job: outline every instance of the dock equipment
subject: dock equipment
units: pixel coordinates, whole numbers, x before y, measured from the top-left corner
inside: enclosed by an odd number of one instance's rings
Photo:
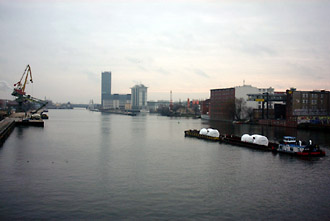
[[[14,85],[15,87],[12,93],[12,95],[16,97],[16,100],[19,105],[16,111],[19,112],[24,112],[26,113],[28,108],[24,105],[30,102],[35,103],[37,103],[41,106],[36,110],[31,113],[36,113],[41,109],[46,106],[48,102],[37,98],[35,98],[29,95],[27,95],[25,91],[27,82],[30,75],[30,82],[33,83],[32,74],[31,68],[29,64],[28,64],[24,71],[22,76],[19,81],[15,84]]]
[[[14,90],[12,94],[14,96],[24,95],[26,94],[25,89],[27,82],[28,77],[30,74],[30,82],[33,83],[32,77],[32,73],[30,65],[28,64],[24,71],[22,76],[19,81],[15,84],[13,85],[15,86]],[[24,82],[22,82],[22,81],[25,75],[25,79]]]
[[[285,103],[287,101],[287,97],[286,93],[271,93],[265,92],[267,93],[257,94],[247,94],[248,96],[248,101],[251,101],[262,102],[262,117],[264,120],[264,107],[266,102],[266,113],[267,119],[269,118],[268,114],[269,110],[269,104],[273,102],[281,102]]]

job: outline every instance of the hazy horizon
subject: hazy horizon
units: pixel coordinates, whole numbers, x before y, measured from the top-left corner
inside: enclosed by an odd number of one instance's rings
[[[330,89],[330,41],[330,2],[323,0],[292,0],[288,1],[262,0],[204,1],[200,0],[162,1],[132,1],[48,0],[12,1],[4,0],[0,2],[0,25],[1,29],[0,62],[0,84],[1,98],[12,98],[10,94],[14,84],[20,79],[27,64],[31,65],[34,83],[27,85],[27,92],[33,96],[42,99],[46,98],[58,102],[87,103],[92,99],[96,103],[100,103],[101,87],[101,72],[112,71],[112,93],[126,94],[131,93],[130,88],[139,82],[148,87],[148,100],[170,100],[170,91],[173,91],[173,100],[200,99],[209,98],[210,89],[233,87],[245,84],[261,88],[273,87],[278,92],[294,87],[299,90]]]

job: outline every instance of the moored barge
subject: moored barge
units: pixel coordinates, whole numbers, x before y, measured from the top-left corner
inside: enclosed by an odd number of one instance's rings
[[[212,141],[220,141],[219,135],[218,137],[211,136],[204,134],[200,134],[200,131],[198,130],[187,130],[185,131],[184,132],[185,136],[188,137],[195,137],[195,138],[207,140]]]
[[[241,137],[240,137],[233,135],[224,135],[220,136],[220,143],[224,143],[239,146],[246,147],[254,149],[262,150],[267,151],[274,151],[276,148],[278,144],[272,142],[268,142],[268,144],[267,145],[263,145],[255,143],[256,142],[248,142],[242,141]]]
[[[213,129],[206,129],[204,128],[200,130],[188,130],[184,131],[185,136],[190,137],[212,141],[218,141],[222,143],[250,148],[260,150],[267,151],[271,151],[275,153],[282,153],[289,154],[297,156],[312,157],[319,157],[327,155],[319,146],[314,144],[310,141],[307,145],[300,141],[298,143],[295,138],[287,136],[279,143],[273,142],[269,142],[265,136],[259,135],[251,135],[245,134],[241,137],[233,135],[220,134],[217,130]]]

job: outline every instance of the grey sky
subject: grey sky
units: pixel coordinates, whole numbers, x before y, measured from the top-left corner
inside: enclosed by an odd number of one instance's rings
[[[28,92],[39,98],[47,97],[56,102],[88,103],[90,99],[100,103],[100,79],[102,71],[112,71],[112,93],[130,93],[130,88],[136,83],[142,83],[149,87],[148,92],[149,100],[168,99],[172,89],[174,100],[191,98],[208,98],[210,89],[242,85],[243,80],[248,84],[259,87],[273,87],[277,90],[284,90],[291,87],[296,87],[301,90],[330,89],[330,24],[330,1],[311,0],[307,1],[256,0],[212,1],[138,1],[73,1],[67,0],[29,1],[1,0],[0,5],[0,83],[1,98],[7,98],[10,93],[6,83],[11,86],[19,80],[27,64],[31,66],[35,84],[27,86]]]

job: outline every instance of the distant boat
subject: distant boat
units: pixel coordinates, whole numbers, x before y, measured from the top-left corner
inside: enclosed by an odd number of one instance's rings
[[[146,109],[142,109],[141,108],[140,113],[149,113],[150,111]]]
[[[201,114],[201,119],[208,120],[210,120],[210,116],[207,114]]]
[[[44,113],[41,113],[40,115],[41,119],[49,119],[48,115]]]
[[[242,124],[249,123],[249,120],[239,120],[237,121],[233,121],[234,124]]]

